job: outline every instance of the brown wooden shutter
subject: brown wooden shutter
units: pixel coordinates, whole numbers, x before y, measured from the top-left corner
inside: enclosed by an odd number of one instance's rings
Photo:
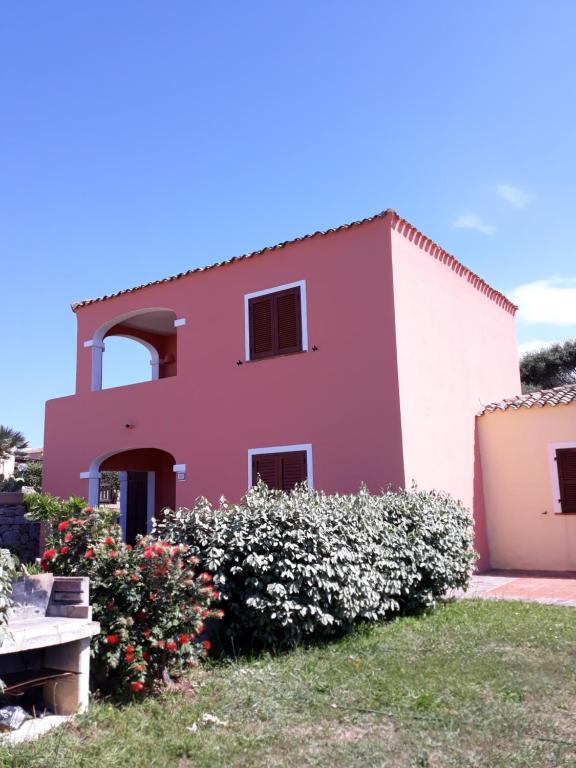
[[[273,319],[274,312],[273,307],[273,295],[267,295],[265,296],[256,298],[249,300],[250,346],[250,358],[255,359],[269,356],[275,354],[274,324]]]
[[[298,484],[307,480],[307,451],[294,451],[285,453],[269,454],[257,454],[252,457],[252,480],[255,485],[259,476],[272,489],[290,491]]]
[[[269,294],[249,300],[250,359],[257,359],[282,354],[297,352],[302,350],[302,333],[300,288],[296,288]]]
[[[556,455],[560,492],[560,497],[561,509],[563,513],[576,513],[576,448],[570,448],[568,449],[556,449]]]
[[[307,478],[307,455],[305,451],[295,451],[279,454],[280,465],[281,485],[282,490],[289,491],[293,489],[295,485],[305,481]]]
[[[302,347],[301,332],[300,288],[296,288],[274,294],[275,304],[276,332],[277,346],[277,354],[285,354],[300,351]]]
[[[252,461],[252,480],[253,484],[257,483],[259,476],[269,488],[275,489],[279,488],[278,467],[277,454],[258,454],[253,456]]]

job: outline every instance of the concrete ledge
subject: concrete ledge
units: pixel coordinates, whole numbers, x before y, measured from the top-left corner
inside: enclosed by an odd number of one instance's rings
[[[76,618],[42,617],[31,619],[23,619],[19,621],[9,621],[7,626],[8,634],[0,647],[0,655],[3,655],[52,646],[92,637],[100,632],[100,626],[98,622]]]

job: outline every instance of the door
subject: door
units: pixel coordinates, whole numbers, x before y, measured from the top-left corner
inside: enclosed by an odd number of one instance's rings
[[[127,476],[126,525],[126,543],[134,545],[137,535],[147,535],[148,505],[148,472],[128,471]]]

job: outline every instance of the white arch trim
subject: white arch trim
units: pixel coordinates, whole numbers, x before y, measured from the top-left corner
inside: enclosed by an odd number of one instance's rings
[[[94,507],[98,506],[99,502],[100,478],[101,478],[100,467],[102,462],[115,455],[123,452],[137,450],[149,450],[151,446],[139,447],[141,448],[128,447],[118,448],[100,455],[92,460],[88,472],[80,472],[80,479],[88,479],[88,505]],[[147,522],[148,532],[151,532],[155,506],[155,471],[148,471],[147,504]],[[123,536],[125,540],[126,531],[127,471],[119,471],[120,489],[120,522]],[[172,453],[161,448],[155,448],[173,457]],[[173,471],[177,472],[176,467],[184,467],[184,472],[186,465],[174,465]]]
[[[92,350],[91,366],[91,391],[98,391],[102,390],[102,359],[105,348],[104,339],[107,332],[116,325],[138,316],[155,312],[170,312],[176,317],[174,310],[163,307],[147,307],[116,316],[99,327],[95,332],[93,338],[84,342],[83,346]],[[118,335],[138,342],[147,348],[151,354],[152,380],[159,379],[159,358],[157,350],[149,343],[137,337],[123,334]]]

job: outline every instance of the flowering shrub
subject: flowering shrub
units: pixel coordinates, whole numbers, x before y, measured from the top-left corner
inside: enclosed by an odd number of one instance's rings
[[[217,510],[203,499],[192,509],[167,511],[155,530],[161,537],[174,543],[187,543],[194,548],[206,570],[212,572],[226,610],[229,631],[235,637],[235,646],[287,646],[309,637],[341,632],[360,620],[378,620],[397,612],[431,606],[448,588],[465,586],[475,561],[469,515],[462,506],[445,495],[420,492],[370,494],[364,487],[355,495],[330,495],[300,487],[289,493],[269,490],[263,483],[251,489],[239,505],[230,505],[223,501]]]
[[[185,544],[175,544],[144,538],[133,547],[122,543],[120,528],[114,521],[115,511],[87,507],[74,517],[59,521],[41,561],[42,569],[61,575],[80,575],[89,577],[94,618],[101,623],[101,633],[92,640],[92,670],[95,682],[100,688],[137,693],[150,688],[155,680],[178,676],[186,667],[195,665],[209,651],[209,642],[196,642],[207,618],[221,617],[221,613],[210,608],[218,596],[209,574],[195,572],[199,561]]]

